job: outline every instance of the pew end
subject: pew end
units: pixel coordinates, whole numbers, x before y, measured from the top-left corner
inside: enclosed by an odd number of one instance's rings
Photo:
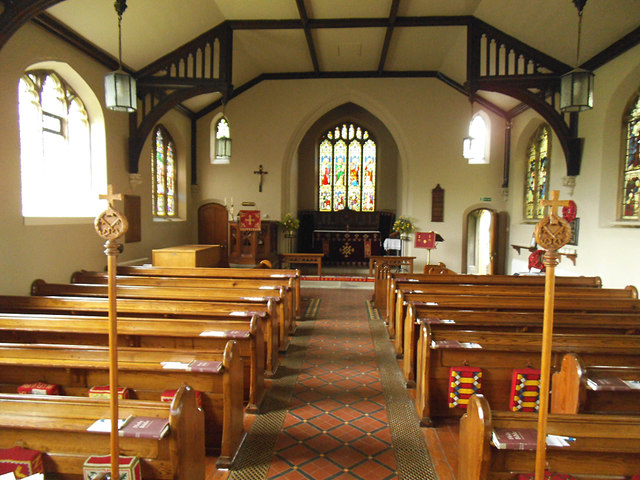
[[[457,480],[482,480],[487,478],[489,466],[491,459],[491,450],[490,443],[492,432],[492,420],[490,407],[483,395],[479,394],[470,397],[466,412],[460,419],[458,465]]]

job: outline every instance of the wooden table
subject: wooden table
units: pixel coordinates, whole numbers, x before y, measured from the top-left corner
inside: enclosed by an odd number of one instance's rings
[[[280,259],[282,268],[285,268],[285,265],[289,266],[293,263],[300,263],[317,264],[317,275],[321,277],[322,271],[322,259],[324,255],[323,253],[280,253]]]
[[[369,260],[369,276],[373,276],[373,268],[376,263],[399,266],[405,265],[409,265],[409,273],[413,273],[413,260],[417,257],[413,256],[390,256],[387,255],[383,256],[371,256]]]
[[[219,266],[222,256],[222,246],[218,245],[183,245],[172,247],[152,250],[152,265],[160,267],[215,267]]]

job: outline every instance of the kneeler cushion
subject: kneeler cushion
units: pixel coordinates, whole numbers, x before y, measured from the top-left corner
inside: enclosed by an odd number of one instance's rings
[[[540,380],[541,372],[539,369],[527,368],[522,369],[514,369],[513,372],[510,399],[510,411],[538,412],[539,407]]]
[[[571,475],[565,474],[551,473],[553,472],[545,471],[545,480],[577,480],[573,477]],[[533,480],[536,474],[520,474],[517,480]]]
[[[50,395],[59,395],[60,391],[59,386],[55,384],[51,384],[43,382],[35,382],[37,383],[23,384],[17,388],[17,392],[20,394]]]
[[[111,470],[110,454],[103,456],[92,456],[86,459],[83,466],[83,480],[92,480],[97,477],[102,473],[109,473]],[[129,456],[119,456],[119,470],[120,480],[141,480],[141,469],[139,457]]]
[[[0,474],[13,472],[16,478],[19,479],[37,473],[44,473],[42,457],[42,453],[38,451],[24,448],[18,446],[8,449],[0,449]]]
[[[110,385],[105,386],[95,386],[90,388],[88,392],[88,396],[94,398],[110,398]],[[125,387],[118,387],[118,399],[130,399],[130,390]]]
[[[177,392],[177,390],[164,390],[161,395],[161,402],[165,402],[170,403],[172,402],[174,397]],[[202,395],[200,391],[196,391],[195,393],[196,395],[196,399],[197,405],[200,409],[202,406]]]
[[[450,367],[449,396],[449,408],[457,408],[466,409],[470,396],[481,392],[481,384],[482,370],[479,368],[467,366]]]

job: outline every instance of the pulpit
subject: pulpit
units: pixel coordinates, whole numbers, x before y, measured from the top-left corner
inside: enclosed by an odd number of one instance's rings
[[[265,221],[261,221],[259,230],[247,230],[242,227],[241,223],[237,222],[229,222],[229,263],[243,265],[252,266],[257,264],[263,260],[268,260],[273,263],[277,262],[278,256],[277,233],[278,221]]]

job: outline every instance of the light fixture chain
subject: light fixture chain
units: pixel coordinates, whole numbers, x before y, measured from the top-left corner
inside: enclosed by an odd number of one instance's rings
[[[583,14],[582,10],[579,10],[579,15],[578,13],[579,18],[578,25],[578,39],[577,46],[576,63],[576,67],[579,68],[580,64],[580,50],[581,38],[582,22],[582,18]]]

